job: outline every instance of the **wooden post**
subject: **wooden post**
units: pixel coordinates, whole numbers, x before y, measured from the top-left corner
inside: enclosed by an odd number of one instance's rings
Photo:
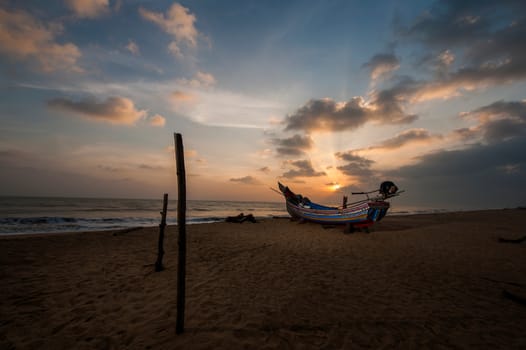
[[[177,216],[178,234],[178,259],[177,282],[177,308],[176,333],[180,334],[184,332],[185,295],[186,261],[186,186],[185,175],[184,152],[182,137],[179,133],[174,133],[175,143],[176,160],[178,187]]]
[[[158,272],[163,270],[164,268],[162,261],[163,260],[164,250],[163,246],[164,244],[164,232],[166,225],[167,206],[168,200],[168,194],[166,192],[163,199],[163,208],[161,212],[161,222],[159,226],[158,254],[157,259],[155,265],[155,271]]]

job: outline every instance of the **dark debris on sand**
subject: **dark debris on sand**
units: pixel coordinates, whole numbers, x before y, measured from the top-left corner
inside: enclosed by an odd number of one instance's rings
[[[255,218],[252,214],[245,215],[242,213],[238,214],[240,215],[235,216],[231,216],[227,217],[225,221],[227,222],[234,223],[242,223],[246,221],[252,222],[253,223],[257,223],[256,219]]]

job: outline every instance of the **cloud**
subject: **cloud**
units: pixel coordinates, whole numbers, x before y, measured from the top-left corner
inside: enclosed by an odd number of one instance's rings
[[[398,69],[400,66],[400,61],[394,54],[384,53],[374,55],[368,62],[362,65],[370,70],[371,78],[373,81],[393,71]]]
[[[508,102],[501,100],[486,106],[484,106],[467,113],[463,113],[462,116],[466,118],[475,118],[483,122],[486,121],[492,120],[496,118],[517,119],[515,120],[526,122],[526,100],[518,101],[510,101]]]
[[[383,92],[373,97],[373,100],[368,103],[361,97],[354,97],[346,102],[337,103],[333,100],[328,98],[322,99],[312,99],[294,113],[285,117],[285,131],[295,130],[316,131],[335,132],[355,129],[370,121],[372,121],[382,124],[398,124],[409,123],[415,120],[418,116],[405,114],[401,105],[405,101],[395,94],[388,94]]]
[[[187,114],[192,112],[194,108],[198,105],[199,99],[197,94],[179,90],[175,90],[169,94],[169,103],[172,107],[172,110],[179,113],[183,113]]]
[[[429,143],[441,139],[441,135],[432,135],[428,130],[420,128],[412,129],[406,130],[396,135],[392,138],[383,141],[376,145],[367,148],[367,150],[391,150],[400,148],[405,146],[409,144],[420,143]]]
[[[365,185],[369,186],[370,185],[378,182],[376,174],[369,168],[363,167],[355,163],[349,163],[338,167],[339,170],[346,175],[355,178],[355,185]]]
[[[284,173],[282,177],[286,178],[307,177],[314,177],[323,176],[327,174],[324,172],[319,172],[315,171],[310,160],[299,160],[297,161],[290,161],[286,163],[295,168]]]
[[[184,114],[184,116],[200,124],[219,126],[247,128],[258,128],[262,129],[268,126],[268,116],[277,113],[276,111],[283,111],[283,107],[277,104],[275,99],[263,100],[260,95],[255,97],[231,92],[219,89],[197,89],[189,87],[184,87],[180,84],[178,91],[189,93],[196,97],[194,102],[190,99],[185,100],[179,99],[179,102],[172,99],[171,102],[175,107],[175,111]],[[184,97],[182,94],[176,97]]]
[[[262,183],[258,180],[255,178],[251,176],[244,176],[246,177],[236,178],[232,178],[228,181],[239,183],[250,185],[261,185]]]
[[[441,1],[434,4],[431,11],[421,16],[412,24],[399,30],[400,37],[404,39],[413,40],[424,45],[427,51],[434,50],[441,52],[440,57],[443,66],[453,63],[455,49],[463,54],[459,63],[459,69],[443,76],[435,82],[424,85],[429,95],[433,91],[448,91],[449,96],[459,95],[464,90],[468,91],[493,85],[510,83],[526,79],[526,19],[522,14],[526,11],[526,3],[519,1],[493,2],[475,2]],[[435,97],[440,94],[436,92]]]
[[[267,174],[270,173],[271,170],[270,169],[268,166],[264,166],[264,167],[258,169],[258,171],[262,172]]]
[[[186,103],[189,102],[193,102],[196,98],[197,97],[193,94],[185,92],[178,90],[177,90],[172,93],[171,94],[171,99],[178,102],[182,102]]]
[[[203,86],[207,87],[212,86],[216,84],[216,80],[214,76],[212,74],[198,71],[196,74],[196,78],[201,84]]]
[[[277,138],[273,139],[273,143],[277,146],[276,152],[281,156],[295,156],[304,155],[305,151],[311,149],[313,145],[313,142],[309,135],[304,136],[298,135],[300,134],[296,134],[291,137],[282,139]]]
[[[182,57],[181,45],[192,48],[197,47],[198,32],[195,26],[196,19],[195,15],[189,12],[189,9],[183,6],[178,3],[174,3],[165,14],[147,10],[141,7],[139,10],[140,15],[145,19],[158,25],[160,28],[173,37],[174,41],[169,44],[169,51],[177,57]]]
[[[431,80],[416,80],[409,77],[396,77],[391,86],[378,91],[371,91],[367,101],[361,97],[355,97],[348,101],[338,103],[330,99],[313,99],[285,118],[285,130],[326,131],[353,130],[368,122],[400,124],[413,122],[418,116],[406,112],[407,106],[420,102],[439,99],[444,100],[459,96],[467,92],[485,88],[495,85],[508,84],[526,79],[526,19],[522,15],[526,10],[526,2],[512,1],[506,3],[442,1],[436,3],[430,12],[425,13],[409,26],[404,28],[399,28],[398,35],[411,44],[418,43],[422,44],[426,53],[425,61],[431,63],[436,74]],[[381,53],[372,57],[364,66],[370,69],[373,80],[397,68],[400,62],[394,54]],[[502,122],[501,128],[508,127]]]
[[[526,100],[522,101],[510,101],[506,102],[501,100],[486,106],[481,107],[472,111],[460,114],[462,117],[468,119],[474,119],[478,121],[478,125],[470,128],[457,129],[453,133],[462,138],[468,139],[480,137],[487,143],[496,143],[522,136],[526,136]]]
[[[134,55],[138,55],[140,54],[140,50],[138,45],[132,40],[130,39],[127,46],[126,45],[126,49],[132,53]]]
[[[524,186],[524,169],[526,169],[526,137],[522,137],[494,144],[475,144],[465,149],[435,152],[418,158],[418,163],[406,166],[391,172],[411,194],[411,205],[417,205],[429,203],[431,197],[433,203],[440,208],[493,208],[524,205],[526,196],[526,186]]]
[[[41,23],[31,15],[23,11],[15,10],[10,12],[0,8],[0,47],[0,52],[5,54],[13,59],[26,61],[36,64],[38,70],[48,73],[58,71],[82,72],[83,70],[76,64],[81,56],[81,53],[77,46],[71,43],[60,44],[56,42],[56,37],[62,32],[62,26],[55,23],[45,25]]]
[[[417,40],[429,47],[465,47],[466,43],[474,44],[485,41],[495,33],[502,29],[516,24],[515,20],[522,19],[526,8],[526,4],[522,1],[504,1],[500,2],[484,1],[463,1],[447,0],[445,1],[435,1],[430,10],[419,16],[413,23],[408,26],[398,28],[398,33],[403,37]]]
[[[418,61],[417,66],[420,68],[429,68],[435,73],[437,77],[445,77],[450,71],[454,63],[456,58],[454,53],[450,49],[446,49],[438,53],[433,53],[427,54]]]
[[[109,12],[109,0],[64,0],[69,9],[73,11],[76,16],[83,18],[95,18],[105,14]]]
[[[467,42],[472,42],[480,39],[486,36],[489,31],[489,24],[487,20],[474,14],[466,3],[459,3],[455,4],[455,1],[442,1],[440,2],[435,2],[432,10],[424,13],[416,19],[416,21],[409,26],[404,28],[399,28],[399,33],[407,37],[416,39],[430,46],[436,46],[440,47],[449,46],[463,45]],[[485,4],[477,3],[476,6],[483,8]]]
[[[172,41],[168,46],[168,51],[174,56],[180,59],[184,58],[182,51],[177,43],[178,42]]]
[[[484,124],[482,129],[484,139],[489,143],[494,143],[504,141],[513,138],[526,135],[526,124],[524,121],[520,121],[512,119],[503,119],[499,120],[493,120]]]
[[[404,117],[411,121],[410,116],[405,116],[403,107],[409,104],[438,99],[445,100],[459,96],[465,91],[471,91],[483,86],[483,82],[479,80],[474,80],[470,78],[468,73],[464,76],[458,72],[457,73],[439,77],[438,79],[427,81],[418,81],[408,77],[404,77],[400,78],[391,86],[382,90],[372,92],[372,100],[374,104],[382,107],[381,110],[396,116],[404,120]],[[414,121],[417,116],[413,116]]]
[[[101,103],[93,99],[86,99],[78,102],[63,98],[58,98],[48,101],[48,106],[63,112],[70,112],[81,116],[91,120],[113,124],[132,125],[136,123],[139,119],[144,118],[148,113],[144,110],[138,110],[131,99],[120,97],[110,97]]]
[[[176,80],[176,83],[180,85],[187,86],[193,88],[200,88],[204,87],[205,88],[210,87],[216,84],[216,79],[212,74],[204,72],[198,71],[195,76],[191,79],[182,78]]]
[[[437,60],[440,66],[443,67],[447,67],[451,65],[454,61],[455,60],[455,56],[453,54],[450,50],[445,50],[438,55]]]
[[[522,61],[512,61],[510,60],[497,64],[478,66],[480,67],[468,67],[462,68],[446,76],[439,80],[421,85],[421,89],[416,91],[415,97],[421,101],[440,98],[445,99],[452,97],[459,96],[465,91],[471,91],[494,85],[500,85],[522,80],[526,77],[526,64]]]
[[[158,114],[156,114],[148,118],[148,123],[153,126],[159,127],[163,127],[165,125],[166,121],[166,119],[162,116]]]
[[[349,151],[345,152],[338,152],[334,155],[339,159],[345,161],[347,164],[336,168],[346,175],[360,178],[369,178],[373,176],[373,172],[371,169],[371,165],[375,162],[371,160],[360,156],[355,153],[355,151]]]

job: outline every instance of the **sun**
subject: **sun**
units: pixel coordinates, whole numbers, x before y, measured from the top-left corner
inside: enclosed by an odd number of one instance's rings
[[[330,185],[330,186],[331,191],[335,191],[334,192],[338,191],[341,187],[342,186],[338,183],[334,183]]]

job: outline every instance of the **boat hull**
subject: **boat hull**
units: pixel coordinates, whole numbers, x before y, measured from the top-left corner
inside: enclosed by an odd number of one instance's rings
[[[288,212],[293,218],[302,219],[320,224],[339,225],[350,224],[357,227],[367,227],[382,219],[386,214],[390,206],[389,202],[381,201],[372,201],[360,203],[343,208],[310,208],[294,204],[287,200],[286,203]]]

